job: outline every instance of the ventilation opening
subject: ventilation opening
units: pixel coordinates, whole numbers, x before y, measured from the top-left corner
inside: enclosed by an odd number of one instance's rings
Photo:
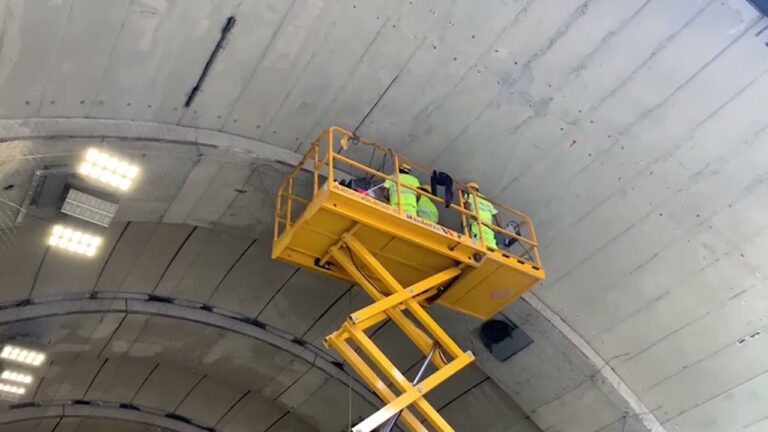
[[[533,343],[531,337],[515,324],[504,316],[497,316],[497,317],[482,324],[476,331],[476,336],[490,353],[498,360],[503,362],[509,359]]]

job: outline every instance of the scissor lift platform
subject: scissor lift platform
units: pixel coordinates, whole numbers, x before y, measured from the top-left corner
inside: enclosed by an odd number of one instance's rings
[[[343,235],[355,228],[355,236],[403,286],[408,286],[448,268],[463,264],[463,272],[436,299],[436,303],[483,320],[490,318],[545,277],[544,270],[535,264],[499,251],[482,250],[467,236],[409,215],[400,216],[396,209],[380,201],[336,183],[326,183],[296,222],[275,241],[272,257],[354,283],[355,279],[339,265],[328,259],[328,251],[341,240]],[[317,265],[325,257],[324,265]]]
[[[342,173],[342,166],[394,182],[399,194],[408,187],[400,183],[397,175],[388,176],[355,161],[349,155],[349,141],[357,138],[341,128],[331,128],[318,139],[280,189],[277,203],[275,233],[272,256],[277,259],[359,285],[374,301],[371,305],[350,315],[342,328],[326,339],[326,344],[334,348],[387,405],[355,427],[354,431],[369,431],[397,420],[409,431],[429,431],[412,409],[416,409],[429,426],[438,431],[453,430],[423,396],[430,390],[474,360],[471,352],[463,352],[425,311],[428,306],[435,303],[482,320],[489,319],[545,277],[539,258],[533,227],[526,215],[509,209],[527,229],[528,236],[486,224],[493,230],[514,239],[522,253],[518,254],[486,246],[485,238],[471,238],[466,226],[479,220],[479,216],[465,209],[464,199],[476,199],[472,192],[459,193],[459,204],[447,207],[459,214],[462,228],[458,231],[410,215],[362,191],[353,190],[336,180]],[[436,372],[419,382],[409,382],[364,332],[387,318],[396,323],[436,368]],[[298,177],[303,174],[312,174],[311,192],[298,193]],[[388,154],[395,167],[403,161],[402,157],[366,141],[358,141]],[[439,197],[413,189],[419,194],[444,204]]]

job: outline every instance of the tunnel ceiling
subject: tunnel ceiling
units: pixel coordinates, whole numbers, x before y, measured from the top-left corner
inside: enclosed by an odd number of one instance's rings
[[[33,411],[6,404],[0,412],[3,430],[54,432],[116,430],[339,431],[354,417],[366,415],[377,402],[322,349],[322,337],[365,300],[356,289],[268,260],[275,188],[321,129],[335,123],[465,180],[477,180],[486,193],[530,214],[536,223],[548,280],[507,311],[536,341],[507,364],[480,362],[431,397],[458,430],[565,430],[572,432],[648,430],[647,418],[672,431],[761,430],[766,427],[764,333],[766,256],[766,119],[760,107],[768,88],[765,21],[746,1],[544,0],[471,2],[328,0],[112,0],[0,1],[0,303],[0,330],[4,338],[31,337],[49,346],[51,358],[30,400],[41,404]],[[37,170],[71,165],[89,145],[100,145],[142,164],[146,176],[122,202],[101,255],[80,261],[45,249],[50,220],[29,215],[20,226],[14,223]],[[398,362],[414,365],[419,356],[405,349],[393,328],[385,326],[376,333],[377,342],[394,349]],[[438,311],[447,328],[477,350],[468,333],[478,324]],[[607,395],[604,371],[615,372],[622,402]]]

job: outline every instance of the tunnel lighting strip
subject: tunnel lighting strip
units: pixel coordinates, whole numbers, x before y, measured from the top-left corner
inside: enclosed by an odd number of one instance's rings
[[[117,189],[124,191],[128,190],[132,185],[139,172],[138,167],[125,161],[93,148],[87,150],[84,161],[79,165],[78,172],[85,177]]]
[[[4,370],[0,376],[0,379],[4,380],[18,383],[23,384],[30,384],[33,380],[33,376],[29,374],[24,373],[11,370]]]
[[[12,345],[5,345],[3,349],[0,353],[0,359],[4,359],[12,362],[37,367],[41,366],[46,357],[44,353],[37,351]]]
[[[24,387],[16,385],[13,385],[5,383],[0,383],[0,392],[10,393],[11,394],[18,395],[22,395],[26,393],[26,389]]]
[[[102,242],[102,237],[61,225],[55,225],[52,230],[48,242],[50,246],[65,250],[90,257],[94,256]]]

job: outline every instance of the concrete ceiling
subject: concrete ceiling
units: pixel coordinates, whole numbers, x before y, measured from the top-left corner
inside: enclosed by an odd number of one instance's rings
[[[255,1],[214,0],[0,1],[0,225],[0,330],[4,338],[28,336],[49,344],[51,362],[30,399],[39,405],[33,410],[10,405],[0,410],[3,430],[35,431],[142,430],[342,430],[352,418],[371,412],[376,400],[337,366],[319,342],[352,308],[366,303],[359,290],[268,260],[274,190],[301,153],[323,128],[335,123],[462,178],[476,179],[487,193],[530,214],[537,224],[548,280],[506,311],[536,342],[505,364],[492,361],[468,334],[478,324],[439,309],[435,312],[455,336],[478,354],[479,363],[433,395],[434,402],[458,430],[604,432],[645,430],[720,431],[766,429],[765,358],[767,183],[765,136],[768,122],[760,107],[768,86],[767,22],[743,0],[558,0],[460,2],[333,0]],[[73,164],[84,147],[97,143],[142,164],[142,182],[122,202],[102,254],[89,262],[61,255],[43,245],[50,220],[28,216],[20,226],[14,223],[36,170]],[[238,20],[192,105],[184,107],[228,16]],[[384,326],[375,337],[402,365],[413,366],[419,356],[405,349],[393,328]]]

